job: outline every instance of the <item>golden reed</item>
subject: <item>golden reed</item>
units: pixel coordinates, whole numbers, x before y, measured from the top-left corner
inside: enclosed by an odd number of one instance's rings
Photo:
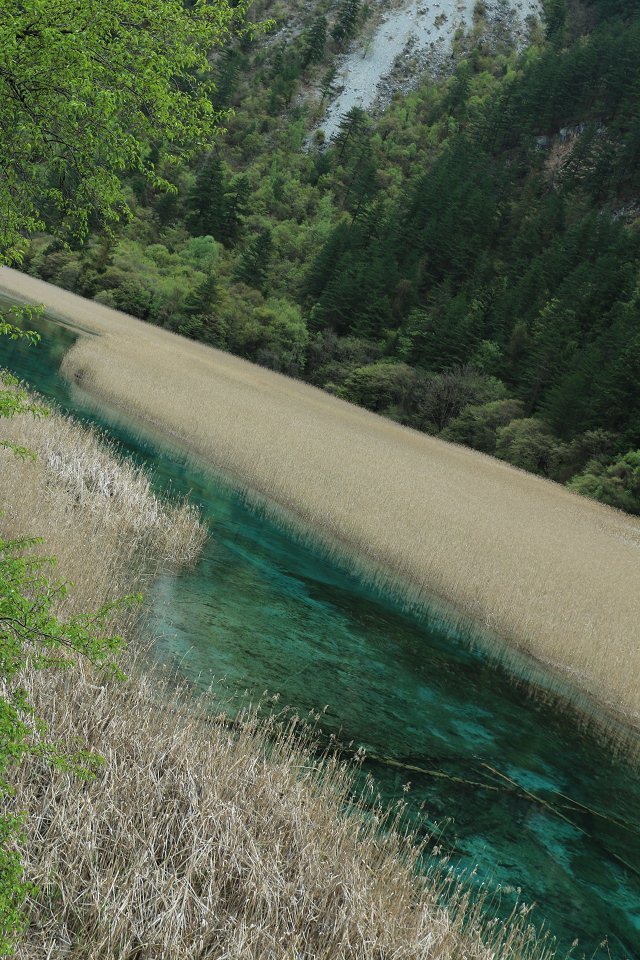
[[[517,912],[505,923],[487,922],[467,891],[436,864],[430,875],[419,878],[415,864],[422,851],[373,800],[373,812],[351,801],[352,771],[333,757],[319,758],[295,721],[260,720],[250,713],[226,722],[213,695],[196,700],[186,687],[144,672],[144,659],[135,653],[135,623],[119,622],[132,641],[124,662],[130,679],[117,683],[82,663],[70,671],[45,671],[21,677],[54,740],[71,753],[83,745],[103,756],[104,765],[88,782],[31,757],[11,771],[14,794],[2,802],[27,815],[23,853],[28,878],[38,886],[29,903],[30,923],[15,960],[291,960],[304,957],[316,960],[547,960],[551,946],[529,924],[526,912]],[[138,590],[159,567],[192,562],[206,534],[192,508],[158,501],[143,472],[116,458],[113,449],[74,421],[56,414],[44,421],[19,418],[6,425],[15,439],[37,451],[37,462],[19,460],[6,450],[0,452],[0,497],[8,512],[0,518],[0,529],[6,534],[41,533],[47,541],[41,550],[59,557],[56,574],[77,584],[63,600],[62,614],[98,606],[120,591]]]
[[[440,604],[479,638],[493,638],[501,657],[517,660],[522,653],[552,668],[560,686],[569,680],[578,700],[586,692],[631,724],[640,721],[640,521],[487,456],[413,431],[301,383],[140,321],[7,268],[1,268],[0,289],[14,297],[44,304],[49,312],[96,336],[81,336],[63,362],[63,373],[97,400],[132,418],[144,430],[177,444],[246,488],[249,494],[289,518],[384,586],[392,587],[413,606]]]

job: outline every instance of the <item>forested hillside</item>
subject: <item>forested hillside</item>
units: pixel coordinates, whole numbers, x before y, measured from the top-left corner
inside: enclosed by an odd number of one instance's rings
[[[130,219],[111,235],[96,227],[83,244],[42,236],[32,240],[24,265],[30,272],[99,301],[293,375],[428,433],[475,447],[621,508],[640,514],[640,5],[636,0],[547,0],[544,23],[525,52],[518,52],[479,0],[472,33],[458,36],[451,70],[397,95],[385,112],[370,117],[356,108],[344,117],[338,136],[328,144],[315,128],[334,89],[336,58],[376,14],[355,0],[322,0],[310,12],[301,4],[254,4],[253,17],[276,16],[270,35],[245,38],[214,61],[217,108],[232,108],[225,137],[187,168],[174,165],[160,143],[149,145],[149,156],[176,191],[155,191],[144,178],[128,178]]]

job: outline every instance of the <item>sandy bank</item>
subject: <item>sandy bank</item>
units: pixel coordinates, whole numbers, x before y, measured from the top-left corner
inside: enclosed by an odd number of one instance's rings
[[[172,437],[201,458],[279,504],[386,575],[407,585],[412,600],[435,595],[453,604],[462,615],[488,627],[509,642],[565,669],[582,688],[631,714],[640,714],[640,520],[579,497],[562,487],[517,470],[490,457],[423,435],[343,402],[306,385],[144,323],[3,267],[0,271],[0,291],[45,305],[49,311],[101,336],[81,338],[65,359],[64,372],[100,400]]]

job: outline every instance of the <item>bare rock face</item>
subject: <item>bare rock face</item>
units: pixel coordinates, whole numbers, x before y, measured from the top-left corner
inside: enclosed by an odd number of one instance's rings
[[[434,3],[421,0],[405,0],[395,9],[386,8],[380,23],[368,36],[359,38],[353,48],[340,61],[336,79],[337,95],[329,105],[324,119],[319,127],[328,142],[336,133],[342,117],[356,106],[366,110],[384,108],[395,92],[407,92],[426,74],[438,74],[452,62],[454,38],[471,27],[477,14],[477,0],[442,0]],[[513,43],[518,47],[526,44],[531,21],[540,19],[540,0],[490,0],[483,4],[482,17],[507,31]]]

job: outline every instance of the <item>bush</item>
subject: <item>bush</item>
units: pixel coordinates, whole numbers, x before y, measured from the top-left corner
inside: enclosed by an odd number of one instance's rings
[[[339,392],[343,398],[374,411],[382,411],[390,407],[406,407],[409,403],[415,387],[417,378],[416,372],[406,364],[381,361],[356,368],[347,378]]]
[[[310,341],[307,352],[306,379],[318,386],[325,387],[328,382],[342,384],[355,369],[374,363],[381,358],[382,348],[378,343],[361,338],[351,337],[340,337],[331,329],[324,329],[316,333]]]
[[[532,472],[547,475],[557,446],[557,441],[546,424],[534,417],[514,420],[506,426],[499,428],[497,432],[496,453],[498,457],[507,461],[513,465]]]
[[[133,315],[141,319],[147,319],[153,302],[153,293],[133,274],[128,274],[116,267],[110,267],[101,278],[103,289],[98,292],[94,298],[98,302],[108,306]]]
[[[239,354],[277,371],[293,375],[300,374],[304,368],[308,341],[308,331],[298,306],[281,299],[270,299],[266,303],[257,305],[253,309],[240,323],[236,323],[230,334],[230,347]]]
[[[587,464],[594,461],[604,464],[610,460],[615,448],[616,438],[613,433],[599,429],[587,431],[569,442],[559,444],[554,454],[550,467],[550,474],[554,480],[564,483],[585,469]]]
[[[498,429],[524,417],[524,406],[520,400],[504,399],[482,404],[470,404],[454,419],[450,423],[440,435],[444,439],[453,442],[468,445],[485,453],[494,454],[496,450],[497,434]]]
[[[470,404],[481,404],[505,398],[506,390],[503,384],[495,378],[488,376],[471,365],[454,366],[440,373],[429,373],[419,382],[415,403],[415,414],[414,425],[430,433],[438,433],[444,429]]]
[[[640,449],[628,453],[606,466],[598,460],[590,461],[583,473],[569,480],[568,486],[578,493],[617,508],[640,515]]]

